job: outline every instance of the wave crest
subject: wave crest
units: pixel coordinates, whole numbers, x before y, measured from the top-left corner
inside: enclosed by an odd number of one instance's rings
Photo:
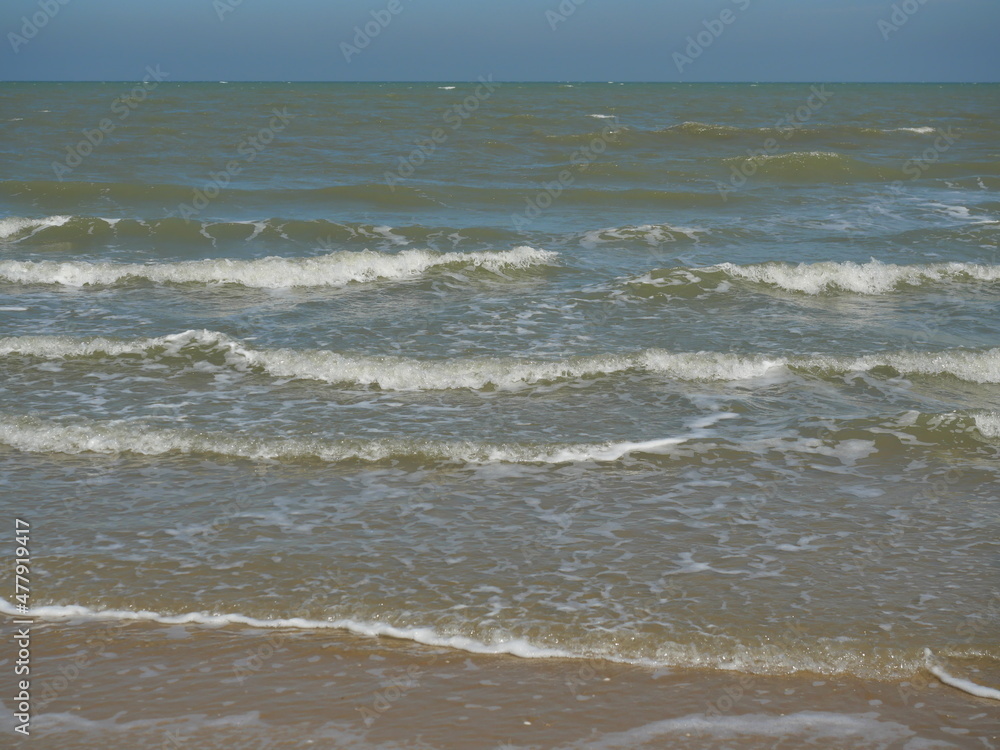
[[[739,381],[764,377],[784,368],[817,375],[862,372],[888,367],[901,375],[950,376],[972,383],[989,384],[1000,383],[1000,348],[982,351],[957,349],[934,352],[903,351],[853,356],[806,355],[790,356],[744,355],[722,352],[677,353],[656,348],[630,353],[582,356],[558,360],[526,360],[502,357],[425,360],[392,356],[349,355],[327,350],[258,349],[222,333],[208,330],[190,330],[181,333],[147,339],[121,340],[98,337],[85,339],[62,336],[33,336],[0,338],[0,356],[20,355],[52,360],[73,358],[138,356],[153,361],[176,356],[200,362],[220,356],[223,364],[238,370],[258,370],[275,377],[377,387],[386,390],[415,391],[494,388],[508,391],[532,384],[613,376],[628,372],[644,372],[689,381]]]
[[[734,280],[774,287],[787,291],[813,295],[838,291],[867,295],[885,294],[906,286],[915,287],[927,284],[951,282],[994,282],[1000,280],[1000,266],[957,262],[916,265],[902,265],[886,264],[874,259],[867,263],[843,262],[827,262],[794,264],[785,262],[772,262],[744,265],[724,263],[709,267],[663,269],[626,282],[643,296],[657,296],[661,289],[669,295],[685,296],[707,291],[724,292],[730,289],[729,282]]]
[[[143,280],[160,284],[200,283],[205,284],[231,284],[252,288],[337,287],[380,280],[400,280],[418,277],[433,268],[447,266],[482,268],[495,273],[508,269],[521,269],[543,265],[554,265],[558,255],[553,252],[522,246],[504,251],[457,253],[442,253],[425,250],[408,250],[395,254],[385,254],[367,250],[359,252],[338,252],[311,258],[270,257],[256,260],[219,259],[153,264],[136,264],[36,261],[0,261],[0,280],[22,284],[43,284],[73,286],[109,286]]]
[[[595,444],[556,444],[552,445],[492,444],[467,441],[439,441],[416,438],[332,440],[275,437],[271,438],[170,428],[153,428],[129,422],[93,422],[70,424],[44,421],[33,417],[16,417],[0,421],[0,443],[24,452],[76,454],[87,453],[157,456],[173,454],[199,454],[256,460],[319,460],[333,463],[350,461],[377,462],[393,459],[474,464],[499,463],[526,463],[551,464],[616,461],[633,452],[661,452],[701,433],[696,432],[687,437],[669,438],[639,442],[610,442]]]
[[[886,172],[878,166],[833,152],[816,151],[734,157],[723,159],[724,163],[735,168],[740,168],[744,175],[758,174],[787,179],[824,180],[849,178],[882,179]]]

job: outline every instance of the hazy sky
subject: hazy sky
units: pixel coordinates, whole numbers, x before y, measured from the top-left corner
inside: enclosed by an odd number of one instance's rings
[[[1000,1],[992,0],[418,0],[4,0],[0,18],[4,49],[0,53],[0,78],[8,80],[138,80],[147,66],[161,65],[173,80],[467,80],[491,73],[496,80],[701,81],[1000,81]]]

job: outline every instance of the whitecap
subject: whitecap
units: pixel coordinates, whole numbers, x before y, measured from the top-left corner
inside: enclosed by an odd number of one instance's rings
[[[28,229],[34,229],[30,236],[47,227],[62,226],[73,218],[72,216],[51,216],[40,218],[9,217],[0,219],[0,239],[5,239],[21,233]]]
[[[695,271],[722,272],[732,277],[775,286],[790,291],[818,294],[831,288],[867,295],[885,294],[902,285],[917,286],[928,281],[962,280],[993,281],[1000,280],[1000,266],[956,262],[906,266],[883,263],[874,259],[867,263],[843,262],[823,262],[811,264],[763,263],[742,266],[731,263],[724,263]]]
[[[256,348],[219,332],[201,329],[151,338],[123,340],[100,337],[84,338],[44,335],[0,338],[0,356],[20,355],[55,360],[78,357],[140,355],[155,361],[163,356],[182,357],[188,347],[223,353],[226,365],[238,370],[256,368],[275,377],[378,387],[384,390],[419,391],[492,388],[512,390],[539,383],[613,376],[629,372],[644,372],[686,381],[731,382],[790,376],[789,368],[814,373],[855,373],[888,366],[903,375],[952,376],[968,382],[987,384],[1000,383],[1000,348],[982,351],[958,349],[933,352],[889,352],[857,356],[775,355],[741,355],[724,352],[674,352],[652,348],[633,353],[601,354],[552,360],[533,360],[504,357],[456,358],[439,360],[348,354],[333,351]]]
[[[255,260],[232,259],[228,258],[170,263],[136,264],[36,261],[0,261],[0,280],[24,284],[52,284],[69,286],[112,285],[134,279],[142,279],[158,283],[236,284],[251,288],[337,287],[380,280],[400,280],[418,277],[432,268],[450,265],[469,265],[495,272],[554,264],[558,255],[553,252],[523,246],[504,251],[457,253],[440,253],[427,250],[409,250],[394,254],[379,253],[367,250],[358,252],[338,252],[316,257],[271,257]]]

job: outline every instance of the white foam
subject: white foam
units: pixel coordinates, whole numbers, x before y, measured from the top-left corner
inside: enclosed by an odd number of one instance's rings
[[[935,132],[935,128],[927,126],[923,126],[919,127],[903,127],[891,129],[885,132],[909,132],[919,134],[930,134]]]
[[[599,119],[615,119],[615,115],[594,114],[590,114],[589,117]]]
[[[25,417],[0,419],[0,443],[25,452],[77,454],[86,453],[113,454],[127,453],[151,456],[173,454],[204,454],[260,460],[288,460],[317,459],[330,462],[357,460],[369,462],[401,457],[424,457],[431,460],[476,464],[499,463],[530,463],[553,464],[576,462],[614,462],[633,451],[662,452],[664,448],[681,443],[695,435],[642,442],[610,442],[593,444],[531,445],[478,443],[467,441],[437,441],[414,438],[327,441],[312,439],[248,436],[229,433],[209,433],[183,429],[157,428],[121,421],[64,424]]]
[[[838,163],[843,161],[845,157],[835,152],[809,151],[807,152],[800,152],[778,153],[774,154],[762,153],[747,157],[741,156],[724,159],[725,163],[741,163],[745,162],[756,163],[784,163],[788,162],[798,163],[806,159],[816,162]]]
[[[15,607],[4,598],[0,598],[0,612],[9,615],[17,615],[49,620],[76,619],[142,621],[168,625],[189,624],[217,627],[236,625],[265,629],[297,629],[308,630],[329,629],[342,630],[366,636],[381,636],[409,640],[427,645],[446,647],[480,654],[506,654],[527,658],[565,658],[574,656],[571,652],[536,646],[524,639],[500,636],[496,640],[485,642],[459,635],[440,634],[432,628],[402,628],[383,623],[362,622],[350,619],[319,620],[302,618],[285,618],[263,619],[236,614],[213,614],[198,612],[175,615],[168,615],[145,610],[97,610],[77,605],[56,605],[35,607],[26,614],[18,613]]]
[[[874,260],[863,264],[851,262],[827,262],[793,265],[781,263],[770,263],[740,266],[728,262],[695,271],[722,272],[732,277],[775,286],[786,290],[815,294],[831,289],[839,289],[859,294],[874,295],[887,293],[904,284],[915,286],[928,281],[962,280],[966,279],[991,282],[1000,280],[1000,266],[954,262],[924,265],[900,266]]]
[[[983,436],[994,438],[1000,437],[1000,413],[994,412],[982,412],[974,415],[974,419],[977,428]]]
[[[620,663],[656,667],[712,668],[758,674],[786,674],[805,671],[826,674],[857,674],[885,678],[885,666],[893,676],[908,676],[916,673],[922,666],[921,660],[898,656],[882,667],[873,667],[870,653],[849,650],[831,652],[827,646],[821,646],[819,653],[798,653],[776,650],[773,645],[753,647],[736,643],[723,652],[706,651],[692,644],[683,644],[665,640],[655,654],[641,657],[621,653],[616,649],[595,651],[585,647],[577,649],[536,642],[501,629],[491,630],[488,636],[471,637],[460,632],[446,632],[430,626],[399,627],[383,621],[374,622],[347,617],[316,619],[300,617],[261,618],[237,613],[194,612],[169,614],[145,610],[96,609],[76,604],[36,606],[26,613],[18,613],[12,603],[0,596],[0,614],[25,616],[42,620],[64,620],[69,619],[143,621],[169,625],[199,625],[209,627],[241,626],[264,629],[339,630],[372,637],[390,637],[480,654],[507,654],[525,658],[598,658]]]
[[[455,389],[482,389],[489,386],[509,390],[541,382],[610,374],[629,369],[635,364],[629,357],[598,357],[564,361],[523,361],[500,358],[484,359],[460,359],[440,361],[418,360],[393,357],[351,357],[324,351],[301,352],[292,350],[255,351],[240,347],[238,353],[248,364],[259,366],[273,376],[310,379],[334,383],[347,382],[365,386],[376,386],[386,390],[415,391]]]
[[[372,229],[377,235],[387,240],[394,245],[399,246],[404,246],[409,244],[408,240],[401,236],[393,233],[393,227],[389,226],[375,226]]]
[[[690,438],[667,438],[640,442],[633,442],[611,443],[595,446],[576,446],[560,449],[548,455],[552,463],[581,462],[593,461],[598,462],[604,462],[615,461],[632,452],[661,453],[667,448],[685,443]]]
[[[635,226],[612,227],[586,232],[581,239],[581,244],[585,247],[593,248],[600,244],[620,241],[635,240],[641,240],[652,247],[679,241],[684,238],[698,242],[699,234],[705,233],[704,229],[693,227],[684,227],[665,224],[648,224]]]
[[[73,216],[49,216],[51,217],[37,218],[9,217],[0,219],[0,239],[6,239],[15,235],[19,234],[28,229],[34,229],[33,234],[42,229],[48,227],[61,226],[71,220]]]
[[[741,133],[741,128],[733,126],[718,124],[712,124],[695,121],[686,121],[682,123],[668,127],[666,131],[676,131],[689,134],[700,135],[704,134],[721,135],[731,135]]]
[[[161,348],[164,354],[178,356],[185,347],[193,346],[224,351],[229,365],[240,367],[259,367],[275,377],[317,380],[330,383],[345,383],[408,391],[455,389],[479,389],[491,385],[500,388],[509,389],[538,382],[615,373],[642,365],[634,356],[597,356],[558,361],[529,361],[503,358],[457,359],[440,361],[411,359],[387,356],[350,356],[324,350],[254,349],[218,332],[203,330],[190,330],[182,333],[159,337],[126,341],[103,338],[78,339],[62,336],[32,336],[0,338],[0,355],[21,354],[53,359],[99,355],[118,356],[130,354],[145,354]]]
[[[730,381],[759,378],[776,368],[781,368],[787,365],[789,360],[785,358],[753,357],[741,357],[733,354],[709,352],[687,353],[671,353],[661,350],[648,350],[642,357],[645,367],[653,372],[665,374],[685,380]]]
[[[183,741],[191,739],[190,734],[199,731],[208,730],[217,735],[221,729],[234,728],[265,727],[257,711],[241,714],[210,718],[208,714],[189,714],[179,718],[141,719],[130,721],[117,721],[122,714],[99,720],[89,719],[76,712],[55,712],[38,714],[32,717],[32,728],[37,729],[40,735],[46,736],[61,732],[86,733],[100,733],[106,737],[109,733],[128,734],[149,732],[156,733],[156,740],[144,744],[153,747],[176,747],[180,744],[170,738]]]
[[[440,86],[442,87],[437,87],[441,90],[453,90],[457,87],[455,86]]]
[[[125,354],[142,354],[155,347],[166,346],[172,341],[198,341],[209,344],[208,332],[189,331],[179,335],[130,341],[122,341],[100,337],[81,339],[65,336],[32,336],[0,338],[0,355],[21,354],[50,359],[58,359],[105,354],[111,356],[117,356]]]
[[[556,360],[523,360],[503,357],[424,360],[390,356],[348,355],[325,350],[257,349],[219,332],[201,329],[146,339],[118,340],[99,337],[82,339],[63,336],[29,336],[0,338],[0,356],[18,354],[56,360],[75,357],[136,355],[152,357],[184,356],[183,349],[193,347],[223,352],[226,364],[237,369],[258,368],[275,377],[378,387],[385,390],[416,391],[493,388],[511,390],[543,382],[612,376],[627,372],[647,372],[680,380],[725,382],[789,377],[788,367],[810,371],[861,372],[888,366],[905,375],[949,375],[970,382],[986,384],[1000,383],[1000,348],[985,351],[951,350],[936,352],[893,352],[852,357],[810,356],[746,356],[716,352],[674,353],[659,349]],[[988,415],[980,415],[981,429],[992,430]]]
[[[820,358],[799,360],[802,365],[823,369],[830,368],[845,372],[867,371],[875,368],[888,366],[905,375],[950,375],[968,382],[987,384],[1000,383],[1000,348],[985,351],[951,350],[939,352],[904,352],[867,355],[856,358]]]
[[[952,676],[942,668],[931,663],[932,653],[930,649],[925,649],[924,653],[928,670],[945,684],[975,696],[1000,701],[1000,690],[994,688],[983,686],[968,680]]]
[[[313,258],[293,258],[271,257],[255,260],[217,259],[155,264],[130,264],[40,261],[0,261],[0,279],[15,283],[34,284],[54,284],[70,286],[111,285],[130,279],[144,279],[157,283],[213,283],[236,284],[252,288],[271,288],[343,286],[353,282],[363,283],[379,280],[399,280],[417,277],[434,267],[450,265],[470,265],[496,272],[504,270],[554,264],[558,256],[553,252],[523,246],[504,251],[459,253],[439,253],[426,250],[409,250],[394,254],[384,254],[367,250],[359,252],[337,252]]]
[[[617,748],[638,748],[657,741],[656,747],[669,747],[660,743],[664,741],[682,743],[693,738],[692,746],[700,746],[699,738],[710,737],[718,739],[755,738],[765,737],[780,738],[782,745],[799,746],[792,738],[807,739],[810,746],[819,740],[825,740],[822,746],[835,747],[834,741],[853,738],[875,743],[880,747],[912,737],[915,733],[906,726],[896,722],[880,721],[877,713],[851,714],[811,711],[781,715],[750,713],[735,715],[717,715],[693,714],[654,722],[623,732],[611,733],[581,741],[570,746],[610,750]]]

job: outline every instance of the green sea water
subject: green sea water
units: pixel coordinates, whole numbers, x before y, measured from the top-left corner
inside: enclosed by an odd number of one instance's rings
[[[902,681],[922,669],[924,648],[996,672],[1000,414],[1000,88],[993,85],[520,84],[485,81],[451,84],[6,83],[0,95],[0,508],[46,527],[37,571],[39,616],[131,611],[161,622],[202,613],[263,621],[295,619],[466,650],[784,673],[805,671]]]

